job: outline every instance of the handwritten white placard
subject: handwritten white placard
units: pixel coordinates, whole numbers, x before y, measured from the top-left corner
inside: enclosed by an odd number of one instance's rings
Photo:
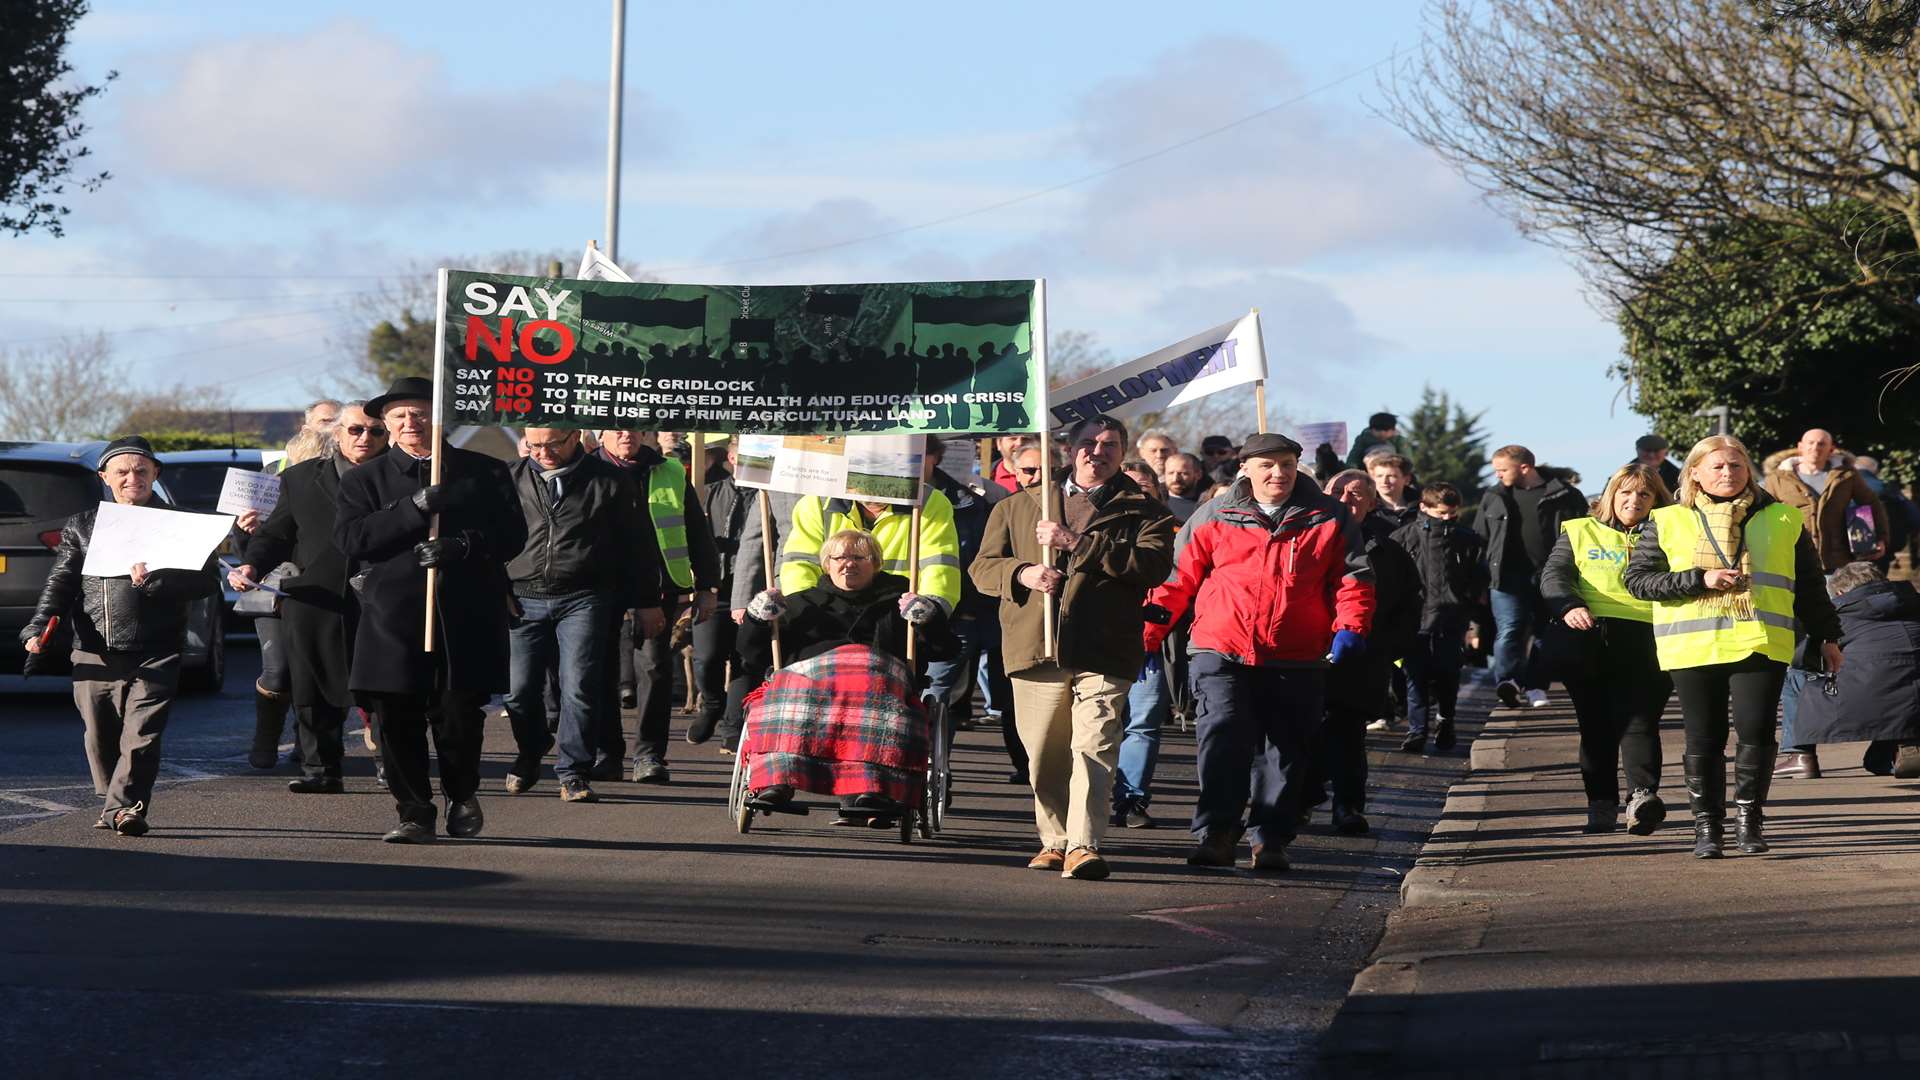
[[[251,510],[257,510],[263,515],[270,513],[278,501],[282,481],[278,475],[237,468],[227,468],[217,506],[220,512],[237,516]]]
[[[87,576],[104,577],[127,576],[135,563],[145,563],[149,572],[164,569],[200,570],[233,528],[234,517],[223,514],[204,514],[102,502],[99,508],[82,573]]]

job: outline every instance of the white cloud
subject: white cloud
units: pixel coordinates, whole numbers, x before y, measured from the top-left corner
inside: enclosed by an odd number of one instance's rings
[[[1219,135],[1100,180],[1091,192],[1076,240],[1090,258],[1139,265],[1227,263],[1244,266],[1294,265],[1322,257],[1437,248],[1492,249],[1518,243],[1511,229],[1480,203],[1477,193],[1425,149],[1330,93],[1299,101]],[[1097,160],[1117,164],[1280,102],[1307,89],[1283,52],[1272,44],[1245,38],[1210,38],[1167,52],[1146,72],[1098,85],[1083,99],[1073,141]]]
[[[528,190],[540,175],[597,148],[597,110],[578,107],[580,102],[599,100],[589,87],[548,87],[504,93],[476,93],[453,88],[443,56],[415,48],[358,21],[334,21],[297,35],[234,37],[207,43],[157,62],[152,92],[124,99],[125,134],[135,148],[138,166],[218,191],[261,198],[289,195],[337,203],[408,203],[440,200],[455,192],[496,197]],[[629,133],[650,123],[646,102],[629,97]]]

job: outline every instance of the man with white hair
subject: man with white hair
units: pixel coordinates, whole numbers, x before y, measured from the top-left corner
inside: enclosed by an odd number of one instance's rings
[[[341,402],[330,398],[316,400],[308,405],[303,412],[303,428],[329,434],[340,421],[343,407]]]

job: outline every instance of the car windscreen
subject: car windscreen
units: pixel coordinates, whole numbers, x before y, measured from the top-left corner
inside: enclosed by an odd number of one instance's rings
[[[0,520],[42,520],[70,517],[103,500],[103,488],[96,474],[84,467],[51,462],[0,461]]]
[[[258,471],[258,464],[241,461],[216,461],[212,462],[169,463],[164,466],[162,477],[168,493],[179,508],[203,512],[215,512],[228,468],[237,468],[249,471]]]

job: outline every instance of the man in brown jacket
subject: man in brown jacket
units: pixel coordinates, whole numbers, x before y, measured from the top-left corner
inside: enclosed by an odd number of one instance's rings
[[[981,593],[1000,599],[1003,658],[1012,683],[1017,727],[1027,753],[1041,848],[1029,866],[1087,880],[1104,879],[1110,870],[1097,850],[1106,827],[1127,691],[1143,666],[1143,605],[1148,591],[1166,579],[1172,567],[1175,524],[1169,511],[1118,469],[1127,449],[1127,429],[1118,421],[1103,415],[1081,422],[1071,431],[1069,476],[1059,491],[1045,492],[1055,511],[1042,517],[1041,487],[1015,493],[994,506],[970,574]],[[1044,656],[1042,624],[1047,594],[1060,597],[1054,658]]]
[[[1853,455],[1836,451],[1832,434],[1820,428],[1807,431],[1793,450],[1776,453],[1765,461],[1763,482],[1768,493],[1803,512],[1811,538],[1828,573],[1854,561],[1879,558],[1884,553],[1888,528],[1887,514],[1880,498],[1853,468]],[[1846,524],[1851,504],[1870,505],[1879,545],[1871,556],[1856,556],[1849,547]]]

